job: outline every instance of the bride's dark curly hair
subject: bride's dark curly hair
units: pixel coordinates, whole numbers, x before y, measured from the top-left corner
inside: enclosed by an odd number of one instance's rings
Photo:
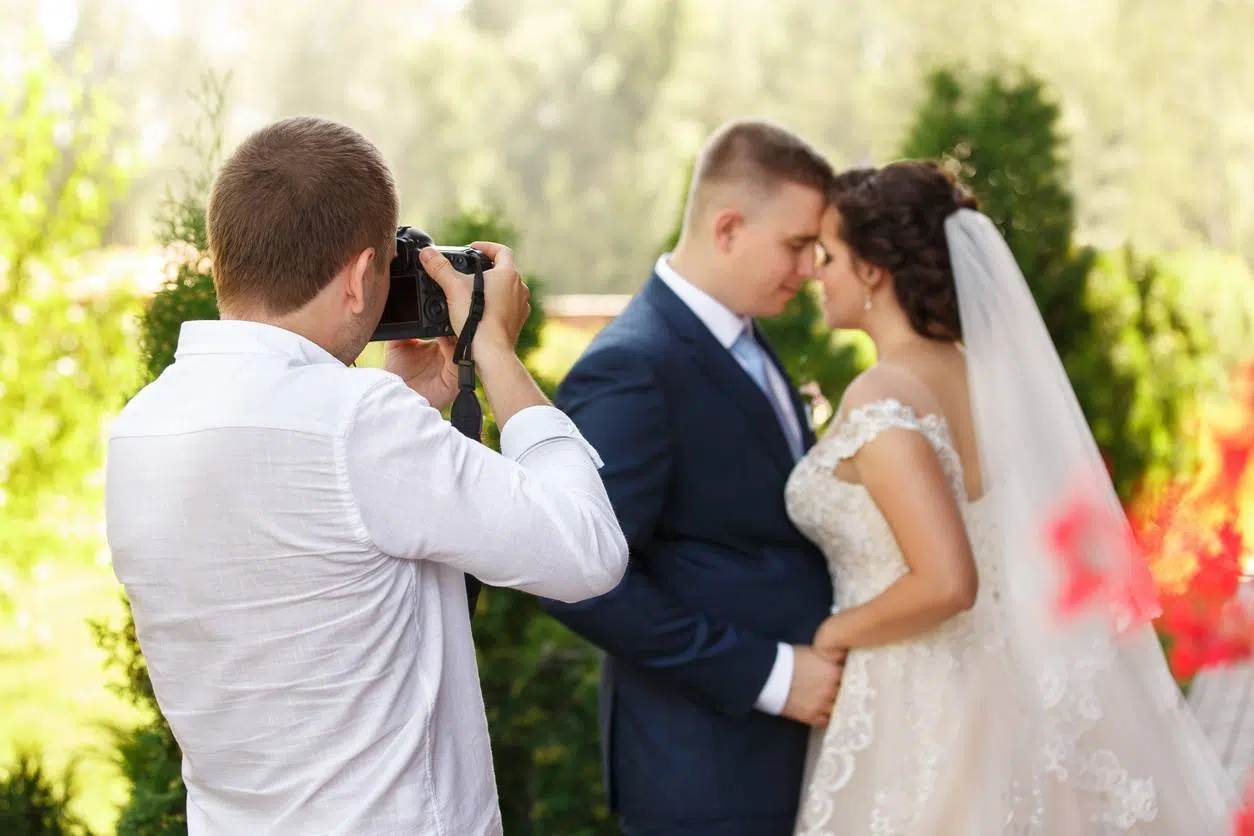
[[[879,169],[865,168],[853,169],[836,176],[831,188],[831,201],[841,215],[840,235],[856,257],[885,269],[892,275],[895,294],[914,330],[922,336],[944,342],[963,339],[955,285],[943,223],[955,211],[962,208],[979,209],[977,199],[958,185],[954,178],[936,164],[925,161],[901,161]]]

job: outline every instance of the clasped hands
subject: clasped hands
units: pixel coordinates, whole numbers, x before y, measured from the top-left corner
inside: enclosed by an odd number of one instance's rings
[[[828,725],[839,688],[848,650],[839,644],[839,637],[835,632],[832,618],[827,618],[820,627],[811,646],[795,645],[793,675],[782,716],[808,725],[821,727]]]

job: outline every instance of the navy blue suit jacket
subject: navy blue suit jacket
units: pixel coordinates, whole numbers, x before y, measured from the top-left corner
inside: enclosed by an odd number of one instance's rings
[[[602,330],[562,382],[555,400],[604,458],[603,479],[631,549],[631,563],[622,584],[605,596],[573,605],[542,601],[553,616],[606,652],[602,678],[601,731],[610,804],[628,822],[684,822],[682,833],[789,835],[798,802],[809,729],[801,724],[757,711],[753,706],[775,662],[778,642],[808,645],[832,604],[832,583],[822,554],[792,526],[785,509],[784,484],[795,462],[768,400],[734,358],[656,274],[620,315]],[[815,441],[798,394],[790,388],[807,449]],[[768,345],[769,358],[786,374]],[[669,825],[655,832],[680,832]]]

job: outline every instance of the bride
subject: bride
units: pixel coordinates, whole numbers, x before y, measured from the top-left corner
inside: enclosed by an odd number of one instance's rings
[[[1080,478],[1097,477],[1096,503],[1121,527],[1125,523],[1092,436],[1019,268],[995,226],[939,167],[909,161],[843,174],[821,238],[825,261],[819,270],[828,324],[864,330],[874,341],[879,362],[848,387],[827,435],[799,462],[787,485],[787,507],[794,521],[828,555],[838,604],[815,635],[815,649],[846,661],[841,687],[828,727],[814,732],[796,832],[804,836],[957,836],[1139,834],[1202,836],[1227,832],[1236,791],[1182,701],[1151,627],[1102,599],[1072,619],[1058,620],[1053,606],[1062,578],[1045,537],[1047,521]],[[1095,569],[1112,586],[1124,577],[1116,548],[1090,547]]]

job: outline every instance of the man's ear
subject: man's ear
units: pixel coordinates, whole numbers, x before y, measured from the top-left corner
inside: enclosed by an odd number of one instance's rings
[[[722,209],[713,217],[713,235],[716,247],[723,253],[730,251],[736,236],[744,226],[744,217],[737,209]]]
[[[360,253],[347,264],[342,272],[343,278],[344,295],[350,310],[353,314],[360,314],[366,309],[365,290],[367,279],[374,265],[374,257],[375,253],[373,248],[367,248]]]

